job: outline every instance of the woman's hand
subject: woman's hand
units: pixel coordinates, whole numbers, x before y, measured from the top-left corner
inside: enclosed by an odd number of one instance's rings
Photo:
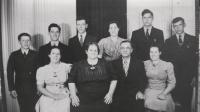
[[[167,95],[162,93],[158,95],[157,98],[161,100],[165,100],[167,97]]]
[[[137,92],[136,96],[136,100],[140,100],[145,98],[143,94],[143,92],[142,94],[139,90],[139,92]]]
[[[72,101],[72,105],[75,107],[78,107],[80,105],[80,101],[77,95],[70,95],[71,101]]]
[[[112,99],[113,95],[109,93],[108,92],[104,98],[104,102],[107,104],[111,104],[112,103]]]
[[[14,90],[13,89],[10,93],[11,97],[13,98],[17,98],[17,92]]]

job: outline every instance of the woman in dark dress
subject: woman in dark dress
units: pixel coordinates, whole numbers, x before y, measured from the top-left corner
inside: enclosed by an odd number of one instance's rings
[[[99,51],[98,45],[95,43],[89,43],[87,47],[86,48],[87,60],[83,60],[79,62],[74,64],[72,68],[70,73],[68,82],[70,91],[70,97],[72,102],[71,112],[109,112],[110,110],[110,104],[112,103],[112,99],[113,95],[117,82],[116,78],[112,70],[110,65],[106,62],[102,60],[98,59],[98,55]]]

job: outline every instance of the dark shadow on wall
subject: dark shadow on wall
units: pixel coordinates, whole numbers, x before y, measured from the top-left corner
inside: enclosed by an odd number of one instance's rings
[[[61,26],[61,30],[60,41],[65,44],[68,45],[69,38],[71,37],[71,29],[70,25],[65,23],[61,23],[60,26]]]
[[[44,45],[44,36],[41,34],[35,34],[34,36],[33,34],[32,41],[32,45],[35,50],[39,50],[39,47],[43,45]]]
[[[88,19],[88,32],[93,35],[97,36],[100,39],[109,36],[108,30],[109,22],[114,20],[119,22],[120,29],[119,34],[119,36],[123,38],[127,38],[127,1],[125,0],[76,0],[77,10],[77,17],[83,17],[87,19]]]

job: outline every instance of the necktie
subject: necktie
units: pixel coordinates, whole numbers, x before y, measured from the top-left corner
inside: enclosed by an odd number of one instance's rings
[[[123,60],[123,67],[126,75],[127,77],[128,69],[128,64],[127,60]]]
[[[83,41],[83,37],[84,36],[80,35],[80,41],[79,39],[81,46],[83,46],[84,40]]]
[[[183,43],[183,41],[180,34],[178,40],[179,45],[182,45]]]
[[[24,51],[23,56],[26,57],[26,53]]]
[[[150,34],[149,36],[149,31],[150,30],[146,29],[146,38],[149,39]]]

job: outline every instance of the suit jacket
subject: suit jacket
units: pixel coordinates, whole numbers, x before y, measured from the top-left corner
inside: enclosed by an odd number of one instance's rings
[[[175,71],[177,82],[176,86],[183,85],[190,85],[191,82],[193,77],[196,75],[197,75],[198,67],[198,41],[195,37],[188,34],[185,34],[184,39],[183,45],[181,47],[178,43],[178,40],[176,36],[177,35],[174,35],[165,41],[165,45],[163,53],[164,55],[164,59],[173,63]]]
[[[85,52],[85,48],[88,43],[91,42],[97,42],[97,38],[93,36],[91,36],[87,34],[86,35],[84,42],[82,47],[79,41],[78,35],[75,36],[69,40],[69,44],[70,52],[72,59],[72,63],[74,63],[87,58],[87,56]]]
[[[115,93],[118,96],[116,97],[130,98],[130,96],[135,98],[136,93],[139,91],[143,92],[145,88],[147,83],[147,79],[145,73],[144,65],[142,61],[139,60],[134,57],[131,57],[128,70],[127,77],[125,74],[125,70],[124,72],[122,58],[120,58],[112,62],[112,66],[116,73],[118,73],[118,81]]]
[[[48,44],[44,45],[39,48],[39,66],[43,66],[47,64],[49,64],[50,60],[48,56],[49,53],[52,47],[50,41]],[[67,63],[71,63],[71,58],[69,53],[69,49],[68,46],[67,46],[64,44],[60,42],[59,41],[58,47],[61,51],[61,61]]]
[[[152,44],[155,44],[161,47],[161,50],[164,44],[164,38],[162,30],[160,30],[156,28],[152,27],[149,39],[148,40],[146,36],[145,35],[144,28],[141,28],[135,31],[133,31],[132,35],[131,42],[135,51],[136,56],[137,58],[142,60],[144,61],[149,59],[150,58],[149,55],[149,49]]]
[[[7,66],[7,75],[9,91],[15,90],[19,93],[29,93],[36,92],[36,71],[38,66],[37,61],[37,55],[38,55],[36,51],[30,50],[29,51],[27,55],[28,56],[24,56],[21,51],[21,49],[13,52],[12,52],[9,58]]]
[[[144,92],[145,87],[146,89],[147,79],[145,73],[144,65],[142,61],[139,60],[134,57],[131,57],[128,70],[127,77],[125,74],[125,70],[124,72],[122,58],[117,59],[112,62],[112,68],[117,74],[118,75],[117,86],[115,90],[112,106],[112,112],[141,112],[143,109],[143,102],[139,101],[136,101],[136,95],[138,91]]]

